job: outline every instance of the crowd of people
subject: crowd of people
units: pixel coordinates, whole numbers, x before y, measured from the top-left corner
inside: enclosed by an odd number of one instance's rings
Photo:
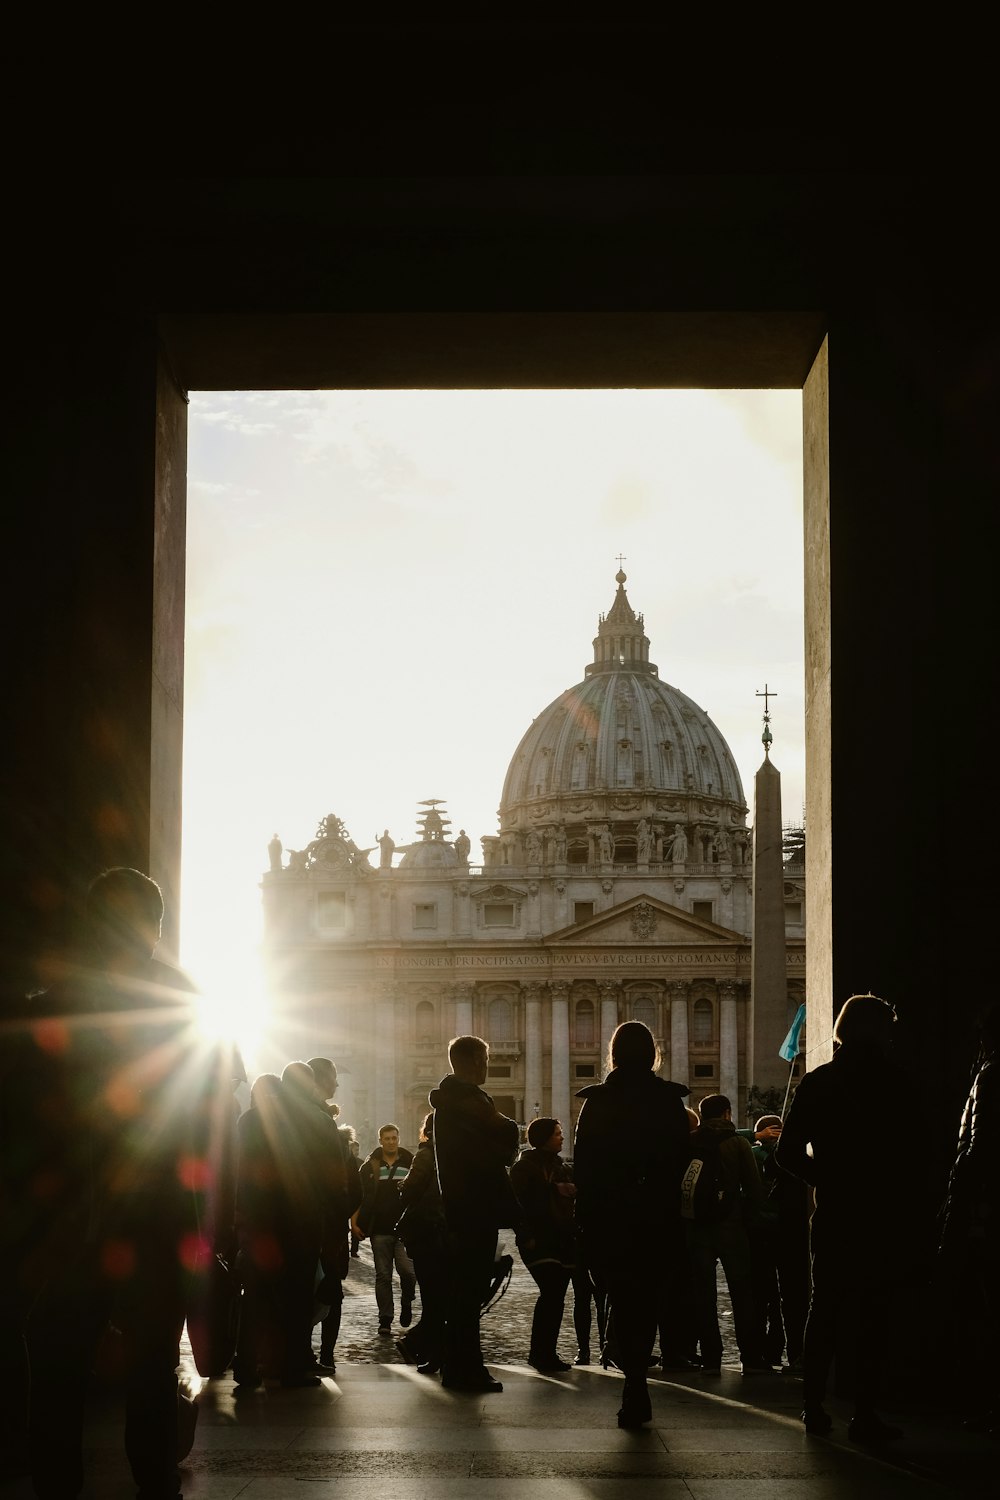
[[[860,1159],[852,1123],[869,1115],[874,1098],[889,1123],[906,1117],[906,1083],[892,1060],[893,1008],[875,995],[852,996],[839,1011],[833,1059],[804,1076],[786,1112],[738,1129],[728,1097],[713,1093],[691,1107],[686,1086],[660,1078],[657,1043],[645,1024],[627,1020],[612,1035],[605,1081],[584,1087],[570,1153],[563,1121],[541,1115],[522,1127],[499,1112],[486,1089],[490,1047],[478,1036],[456,1036],[412,1153],[389,1121],[363,1161],[355,1131],[339,1119],[336,1064],[320,1055],[254,1078],[246,1110],[236,1102],[244,1065],[232,1047],[206,1045],[194,1022],[191,982],[154,957],[163,911],[160,888],[137,870],[110,870],[91,887],[92,963],[43,994],[4,1095],[4,1373],[24,1365],[26,1451],[40,1500],[76,1495],[82,1486],[81,1436],[87,1379],[109,1325],[121,1341],[126,1400],[126,1448],[141,1500],[179,1496],[177,1370],[184,1321],[194,1333],[221,1265],[239,1316],[207,1337],[207,1364],[231,1367],[238,1386],[308,1387],[333,1374],[346,1276],[361,1241],[371,1242],[378,1335],[449,1391],[502,1392],[482,1355],[479,1318],[494,1278],[499,1231],[509,1229],[537,1290],[526,1361],[540,1373],[568,1372],[558,1347],[569,1292],[578,1366],[596,1361],[623,1374],[618,1425],[635,1430],[651,1420],[650,1370],[699,1370],[708,1380],[722,1372],[716,1268],[727,1280],[743,1376],[802,1375],[804,1430],[822,1436],[834,1425],[823,1404],[833,1362],[856,1403],[848,1435],[859,1443],[883,1443],[901,1435],[877,1410],[887,1311],[907,1279],[905,1224],[914,1199],[919,1154],[902,1152],[890,1179]],[[943,1245],[981,1295],[981,1323],[996,1338],[996,1016],[985,1029],[943,1220]],[[986,1377],[980,1425],[997,1432],[996,1376]]]

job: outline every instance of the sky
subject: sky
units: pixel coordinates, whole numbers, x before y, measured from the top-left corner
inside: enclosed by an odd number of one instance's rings
[[[421,800],[443,798],[453,835],[465,828],[478,861],[481,835],[494,833],[506,767],[533,718],[585,673],[600,615],[614,602],[620,554],[630,604],[642,614],[659,676],[704,707],[731,747],[752,815],[765,685],[771,690],[772,761],[781,772],[783,819],[800,823],[804,800],[801,391],[785,391],[336,391],[192,393],[190,403],[181,960],[220,1008],[240,1015],[249,1051],[265,999],[259,994],[260,885],[272,833],[289,849],[303,849],[329,812],[341,817],[358,847],[369,848],[385,827],[399,845],[416,838]]]

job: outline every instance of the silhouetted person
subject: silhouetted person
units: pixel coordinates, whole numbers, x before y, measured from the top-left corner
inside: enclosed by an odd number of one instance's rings
[[[397,1342],[397,1347],[408,1363],[416,1364],[420,1374],[434,1374],[440,1370],[443,1353],[447,1281],[447,1273],[444,1212],[437,1178],[434,1153],[434,1114],[430,1111],[424,1119],[413,1161],[399,1191],[403,1212],[397,1224],[397,1231],[413,1263],[420,1294],[421,1317]]]
[[[809,1191],[807,1185],[778,1166],[774,1152],[783,1125],[779,1116],[769,1114],[756,1121],[753,1154],[761,1176],[764,1202],[750,1237],[755,1269],[755,1294],[763,1321],[763,1351],[767,1364],[780,1364],[783,1349],[791,1369],[801,1372],[804,1331],[809,1301],[809,1258],[808,1251]]]
[[[284,1262],[281,1240],[287,1209],[280,1164],[285,1146],[286,1120],[281,1098],[283,1087],[279,1075],[267,1072],[256,1077],[250,1091],[250,1105],[238,1121],[237,1191],[236,1196],[237,1267],[243,1288],[237,1345],[233,1368],[236,1385],[257,1386],[265,1373],[277,1374],[280,1362],[281,1278]]]
[[[722,1342],[717,1312],[717,1266],[721,1264],[729,1291],[743,1376],[774,1373],[762,1354],[762,1317],[754,1295],[751,1236],[763,1197],[760,1177],[749,1142],[737,1134],[732,1118],[730,1099],[717,1093],[703,1098],[699,1106],[701,1125],[690,1133],[691,1150],[697,1155],[706,1150],[718,1154],[721,1196],[713,1219],[686,1219],[684,1225],[690,1262],[695,1311],[704,1374],[717,1376],[721,1371]]]
[[[435,1113],[434,1132],[436,1164],[447,1229],[447,1296],[442,1385],[458,1391],[502,1392],[502,1383],[491,1377],[483,1361],[480,1339],[480,1309],[492,1281],[499,1227],[517,1227],[521,1211],[509,1182],[508,1169],[517,1155],[519,1132],[516,1122],[501,1114],[483,1088],[488,1072],[489,1046],[481,1037],[460,1036],[449,1044],[450,1073],[428,1096]]]
[[[950,1175],[941,1224],[940,1263],[950,1283],[951,1300],[957,1311],[963,1372],[960,1383],[966,1392],[966,1427],[1000,1437],[1000,1387],[996,1362],[1000,1336],[1000,1053],[1000,1005],[993,1004],[980,1025],[980,1046],[961,1119],[955,1160]]]
[[[324,1230],[321,1263],[324,1275],[321,1287],[317,1289],[318,1300],[330,1308],[321,1323],[319,1365],[316,1373],[335,1374],[335,1348],[340,1329],[344,1296],[343,1283],[349,1271],[350,1219],[362,1201],[362,1191],[357,1157],[352,1149],[354,1130],[338,1121],[339,1107],[333,1099],[338,1087],[337,1068],[330,1058],[314,1057],[308,1063],[316,1083],[318,1103],[336,1124],[338,1153],[336,1160],[337,1183],[328,1222]]]
[[[25,1128],[32,1133],[37,1211],[22,1283],[31,1300],[25,1329],[31,1374],[29,1445],[34,1492],[45,1500],[77,1496],[84,1482],[81,1449],[83,1407],[98,1342],[110,1319],[121,1335],[126,1400],[125,1447],[141,1500],[161,1500],[179,1495],[177,1376],[180,1334],[212,1251],[205,1229],[221,1216],[209,1193],[220,1177],[219,1144],[232,1124],[232,1064],[223,1050],[202,1044],[195,1022],[192,983],[182,972],[154,958],[164,911],[159,885],[137,870],[117,867],[96,878],[86,898],[94,961],[37,998],[36,1054],[24,1081]]]
[[[609,1047],[610,1070],[604,1082],[581,1091],[586,1098],[577,1123],[573,1157],[577,1219],[583,1257],[597,1289],[607,1289],[609,1334],[626,1381],[617,1423],[623,1428],[636,1428],[652,1418],[647,1377],[669,1266],[680,1242],[679,1195],[681,1175],[689,1157],[689,1129],[683,1101],[686,1087],[657,1078],[658,1051],[652,1033],[641,1022],[629,1021],[616,1028]]]
[[[510,1170],[510,1179],[524,1215],[517,1238],[518,1253],[539,1289],[533,1313],[528,1363],[543,1374],[567,1371],[571,1366],[560,1358],[557,1347],[567,1292],[576,1263],[574,1208],[575,1189],[571,1171],[560,1156],[564,1140],[561,1122],[551,1117],[536,1117],[527,1126],[528,1149],[523,1151]]]
[[[812,1292],[803,1348],[803,1423],[810,1434],[829,1433],[833,1422],[822,1406],[834,1355],[848,1363],[854,1386],[855,1413],[849,1424],[849,1437],[863,1443],[889,1440],[902,1434],[877,1416],[875,1408],[886,1349],[888,1310],[911,1246],[915,1203],[915,1153],[900,1148],[899,1130],[912,1111],[910,1092],[891,1055],[894,1009],[876,995],[854,995],[846,1001],[835,1022],[833,1060],[805,1074],[796,1091],[775,1149],[776,1164],[814,1187],[815,1205],[810,1224]]]
[[[344,1183],[344,1154],[335,1123],[319,1099],[315,1078],[308,1064],[298,1059],[283,1068],[281,1101],[287,1118],[281,1169],[288,1212],[279,1235],[284,1259],[281,1282],[282,1325],[279,1376],[283,1386],[315,1385],[319,1377],[311,1345],[317,1272],[326,1240],[341,1205]]]

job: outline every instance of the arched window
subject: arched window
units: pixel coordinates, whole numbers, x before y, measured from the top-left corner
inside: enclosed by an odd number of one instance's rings
[[[513,1025],[513,1010],[510,1000],[499,998],[491,1001],[489,1005],[488,1016],[488,1040],[492,1043],[509,1042],[514,1040]]]
[[[435,1009],[432,1003],[428,1001],[420,1001],[416,1008],[416,1037],[418,1044],[433,1042],[437,1040],[437,1031]]]
[[[714,1025],[713,1008],[710,1000],[701,997],[693,1003],[693,1015],[692,1041],[697,1044],[711,1044],[714,1040]]]
[[[645,1025],[656,1035],[656,1009],[654,1001],[646,995],[635,999],[632,1008],[632,1019]]]
[[[596,1047],[595,1006],[590,999],[583,999],[577,1002],[575,1010],[575,1043],[578,1048],[590,1048]]]

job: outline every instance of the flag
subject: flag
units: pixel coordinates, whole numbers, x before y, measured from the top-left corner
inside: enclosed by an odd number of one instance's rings
[[[791,1026],[779,1050],[779,1056],[790,1063],[794,1062],[799,1052],[799,1039],[806,1017],[806,1005],[804,1001],[799,1007]]]

